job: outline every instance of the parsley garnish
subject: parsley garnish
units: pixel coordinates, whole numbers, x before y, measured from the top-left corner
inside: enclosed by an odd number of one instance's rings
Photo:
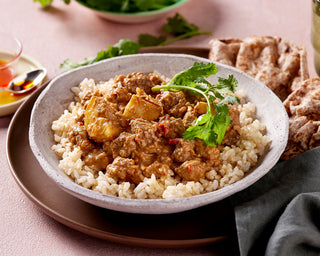
[[[214,63],[205,64],[196,62],[192,67],[175,75],[171,81],[169,81],[166,85],[156,86],[151,89],[154,91],[160,90],[177,91],[189,91],[205,98],[207,102],[207,112],[197,118],[193,126],[188,127],[182,136],[186,140],[193,140],[197,138],[201,139],[205,145],[214,146],[221,144],[228,126],[231,122],[229,115],[229,109],[227,104],[232,104],[239,101],[238,97],[229,94],[234,92],[238,82],[231,74],[227,79],[219,78],[217,84],[212,84],[204,78],[206,78],[217,73],[217,69]],[[212,106],[215,108],[213,112]]]

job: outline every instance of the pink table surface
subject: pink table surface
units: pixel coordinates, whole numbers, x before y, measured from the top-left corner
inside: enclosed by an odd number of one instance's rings
[[[123,38],[137,40],[139,33],[150,33],[156,35],[161,34],[161,27],[166,21],[166,17],[146,24],[130,25],[112,23],[100,18],[74,1],[68,7],[60,0],[55,0],[52,8],[48,11],[41,9],[40,5],[32,0],[18,0],[12,1],[0,0],[0,31],[9,31],[18,36],[23,43],[24,48],[23,53],[34,58],[47,68],[49,80],[60,73],[59,64],[66,59],[81,60],[86,57],[95,55],[97,51],[101,50]],[[1,174],[0,185],[0,255],[220,255],[227,254],[228,249],[223,249],[223,245],[208,246],[199,248],[171,249],[153,249],[122,245],[94,238],[68,228],[47,216],[24,195],[14,180],[10,172],[6,157],[6,133],[12,116],[0,117],[0,170]],[[211,36],[203,35],[175,43],[177,45],[208,47],[208,43],[211,38],[234,37],[243,38],[253,35],[266,35],[279,36],[296,44],[305,46],[307,50],[309,70],[311,77],[316,76],[313,65],[313,53],[310,41],[311,15],[311,0],[280,0],[276,1],[258,0],[191,0],[178,11],[191,22],[204,29],[213,31]]]

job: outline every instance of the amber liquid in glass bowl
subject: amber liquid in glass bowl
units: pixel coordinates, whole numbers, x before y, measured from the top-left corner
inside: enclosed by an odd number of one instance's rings
[[[5,61],[0,59],[0,88],[6,87],[9,83],[14,77],[14,73],[11,67],[6,67],[4,66],[8,63]]]
[[[3,60],[0,59],[0,88],[7,87],[10,81],[16,77],[14,76],[16,76],[12,66],[7,66],[7,61]],[[16,101],[24,97],[26,95],[19,95],[6,91],[2,91],[4,92],[0,92],[0,106],[2,105],[11,103]]]

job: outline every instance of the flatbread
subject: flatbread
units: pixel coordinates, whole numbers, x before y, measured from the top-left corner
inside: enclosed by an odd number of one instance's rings
[[[289,135],[287,147],[281,158],[283,159],[287,159],[313,148],[320,146],[320,78],[311,78],[313,79],[308,79],[299,84],[296,88],[287,98],[283,103],[289,116]]]
[[[237,57],[240,47],[242,40],[234,38],[228,38],[224,39],[214,39],[210,41],[210,44],[209,59],[212,60],[228,65],[235,67]]]
[[[242,40],[234,38],[218,39],[212,39],[210,42],[210,46],[209,59],[215,61],[235,67],[245,72],[268,86],[282,101],[286,99],[289,94],[294,90],[299,83],[309,78],[309,75],[307,67],[307,60],[305,48],[300,46],[297,46],[279,37],[263,36],[252,36]]]
[[[287,146],[281,158],[288,159],[313,148],[320,146],[320,78],[314,78],[310,79],[307,66],[307,55],[304,47],[298,46],[279,37],[265,36],[252,36],[242,40],[234,38],[214,39],[210,40],[210,46],[209,59],[215,61],[235,67],[241,70],[265,84],[282,100],[289,117],[289,136]]]
[[[287,98],[283,103],[287,111],[289,116],[305,116],[309,118],[307,119],[314,120],[320,120],[320,78],[313,78],[304,81],[299,85],[296,88]]]

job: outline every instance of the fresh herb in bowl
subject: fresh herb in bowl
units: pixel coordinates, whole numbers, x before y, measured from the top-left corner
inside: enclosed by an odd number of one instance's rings
[[[174,91],[189,91],[205,98],[207,102],[207,112],[197,118],[194,125],[189,127],[183,134],[183,138],[186,140],[193,140],[197,138],[201,139],[205,145],[214,146],[217,144],[221,144],[228,126],[231,122],[229,115],[229,109],[227,104],[240,103],[238,98],[231,94],[234,93],[238,83],[236,79],[231,74],[227,79],[219,77],[217,84],[212,84],[204,78],[216,74],[218,70],[213,62],[207,64],[195,62],[192,67],[175,75],[167,84],[153,87],[153,91],[163,90]],[[212,108],[213,105],[214,111]]]
[[[107,50],[103,50],[99,51],[95,57],[90,57],[78,62],[68,59],[63,62],[60,66],[61,69],[65,71],[82,66],[88,65],[102,60],[114,57],[125,55],[134,54],[138,53],[141,47],[156,46],[163,46],[174,42],[180,40],[192,37],[197,35],[204,34],[211,34],[211,31],[204,30],[200,30],[197,26],[188,22],[181,14],[177,13],[175,16],[167,18],[167,23],[163,25],[162,29],[172,38],[168,38],[166,35],[154,36],[150,34],[141,34],[140,33],[138,43],[130,39],[122,39],[117,43],[113,45],[108,46]]]
[[[79,2],[87,6],[98,10],[105,11],[118,12],[125,13],[146,12],[144,11],[158,10],[167,7],[176,3],[180,1],[181,0],[111,0],[107,1],[95,0],[76,0]]]
[[[118,12],[123,13],[146,12],[144,11],[158,10],[167,7],[176,3],[181,0],[109,0],[105,1],[97,0],[77,0],[77,2],[81,3],[87,7],[96,9],[102,11]],[[45,8],[49,7],[54,0],[34,0],[34,2],[39,2]],[[63,0],[66,4],[70,4],[70,0]]]

